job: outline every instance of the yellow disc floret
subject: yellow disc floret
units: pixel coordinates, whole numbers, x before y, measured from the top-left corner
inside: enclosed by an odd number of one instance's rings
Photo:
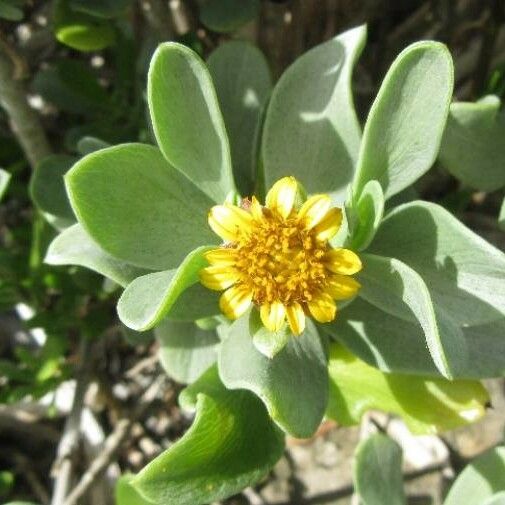
[[[340,209],[331,207],[331,201],[328,195],[313,195],[297,211],[294,206],[299,184],[293,177],[286,177],[279,181],[269,190],[264,207],[253,197],[251,201],[245,199],[241,207],[226,204],[213,207],[209,214],[209,225],[225,242],[222,247],[206,252],[206,258],[210,265],[201,271],[201,282],[207,287],[214,290],[225,290],[220,300],[220,308],[228,318],[235,319],[244,313],[252,303],[258,306],[263,324],[271,331],[278,331],[287,320],[292,332],[298,336],[305,328],[305,314],[309,314],[319,322],[331,322],[336,316],[336,301],[354,296],[359,288],[359,283],[350,276],[361,269],[361,262],[356,254],[346,249],[333,249],[328,242],[337,232],[342,222],[342,213]]]

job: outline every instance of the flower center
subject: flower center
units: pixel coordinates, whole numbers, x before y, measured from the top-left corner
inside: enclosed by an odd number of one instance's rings
[[[241,233],[233,246],[236,251],[237,260],[235,266],[240,274],[241,281],[253,294],[253,301],[259,305],[278,301],[288,305],[294,302],[305,303],[311,301],[314,295],[324,289],[327,283],[327,271],[322,261],[328,248],[325,241],[316,240],[314,229],[307,229],[305,223],[296,217],[285,219],[264,207],[262,219],[254,220],[248,233]]]

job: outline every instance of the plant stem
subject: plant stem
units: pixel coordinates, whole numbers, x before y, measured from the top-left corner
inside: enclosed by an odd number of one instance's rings
[[[57,449],[57,458],[53,466],[52,473],[56,474],[52,496],[51,505],[62,505],[68,493],[71,483],[73,471],[73,457],[79,443],[80,433],[80,426],[85,394],[88,388],[90,377],[90,361],[92,361],[89,356],[90,344],[88,340],[84,338],[81,340],[80,353],[80,370],[78,373],[74,398],[71,411],[65,425],[64,431]]]
[[[52,152],[38,115],[27,102],[25,86],[16,74],[19,67],[13,60],[14,50],[7,45],[6,41],[2,40],[0,44],[0,103],[8,114],[12,130],[21,145],[33,170],[39,161]]]

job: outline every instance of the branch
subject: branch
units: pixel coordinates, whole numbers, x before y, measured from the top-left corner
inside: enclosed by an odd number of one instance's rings
[[[0,45],[0,103],[9,116],[11,129],[21,145],[33,169],[40,160],[51,153],[51,149],[37,113],[30,106],[27,101],[25,85],[19,79],[21,58],[17,57],[13,48],[2,39]]]
[[[128,435],[132,426],[139,419],[155,398],[159,390],[165,379],[164,376],[160,376],[149,386],[138,401],[138,406],[131,415],[118,421],[113,431],[105,440],[103,450],[92,462],[78,483],[63,503],[63,505],[75,505],[78,501],[89,489],[95,480],[109,465]]]
[[[139,0],[140,7],[145,19],[152,29],[153,28],[157,33],[162,41],[172,39],[174,34],[174,29],[173,22],[169,13],[166,3],[161,0]]]
[[[72,478],[73,468],[73,456],[79,444],[81,415],[84,405],[84,399],[90,380],[90,371],[92,359],[90,359],[89,354],[91,346],[88,340],[83,338],[81,342],[80,351],[80,369],[78,373],[74,398],[70,414],[66,422],[64,432],[60,440],[57,451],[57,458],[53,465],[51,473],[56,476],[52,495],[51,505],[61,505],[64,501],[69,489]]]

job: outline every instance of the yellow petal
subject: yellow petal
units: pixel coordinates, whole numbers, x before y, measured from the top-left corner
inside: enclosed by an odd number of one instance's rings
[[[214,206],[209,212],[208,221],[210,226],[215,233],[225,240],[231,241],[235,241],[241,233],[246,233],[250,231],[253,218],[250,213],[234,205],[228,204]]]
[[[319,223],[315,226],[314,230],[315,230],[317,239],[322,241],[331,239],[338,231],[341,225],[342,221],[342,210],[334,207],[330,209]]]
[[[284,305],[280,302],[276,301],[271,304],[264,304],[261,306],[260,313],[261,319],[264,325],[269,331],[274,332],[279,331],[284,323],[286,315],[286,311]]]
[[[307,228],[310,229],[317,225],[325,216],[331,205],[331,198],[327,195],[321,194],[319,195],[315,195],[309,198],[302,206],[298,214],[299,218],[305,220]]]
[[[337,274],[352,275],[358,272],[362,269],[362,264],[360,259],[353,251],[346,249],[341,248],[337,249],[333,249],[327,252],[324,259],[324,263],[327,269]]]
[[[331,321],[335,319],[336,313],[336,306],[335,302],[330,295],[324,293],[315,297],[309,302],[307,302],[308,309],[315,320],[322,323],[326,323]]]
[[[219,266],[212,266],[202,269],[199,274],[201,283],[209,289],[216,290],[222,290],[228,288],[240,280],[240,274],[233,267],[217,265]]]
[[[263,216],[263,212],[261,204],[260,204],[255,196],[252,196],[251,203],[250,211],[253,217],[253,218],[257,220],[262,218]]]
[[[236,251],[231,248],[227,248],[223,247],[223,248],[214,249],[206,252],[204,255],[205,259],[212,265],[216,265],[227,266],[234,265],[236,261]]]
[[[333,274],[329,280],[327,291],[335,300],[343,300],[352,297],[357,293],[361,286],[360,283],[353,278],[345,275]]]
[[[299,335],[304,331],[305,327],[305,315],[303,309],[299,303],[295,302],[295,303],[286,307],[286,314],[289,325],[294,335]]]
[[[238,285],[230,288],[221,295],[220,300],[220,309],[227,318],[232,319],[236,319],[246,312],[250,305],[252,300],[252,292],[242,285]]]
[[[266,197],[266,207],[276,212],[286,219],[292,211],[298,187],[298,183],[294,177],[284,177],[276,182],[269,191]]]

